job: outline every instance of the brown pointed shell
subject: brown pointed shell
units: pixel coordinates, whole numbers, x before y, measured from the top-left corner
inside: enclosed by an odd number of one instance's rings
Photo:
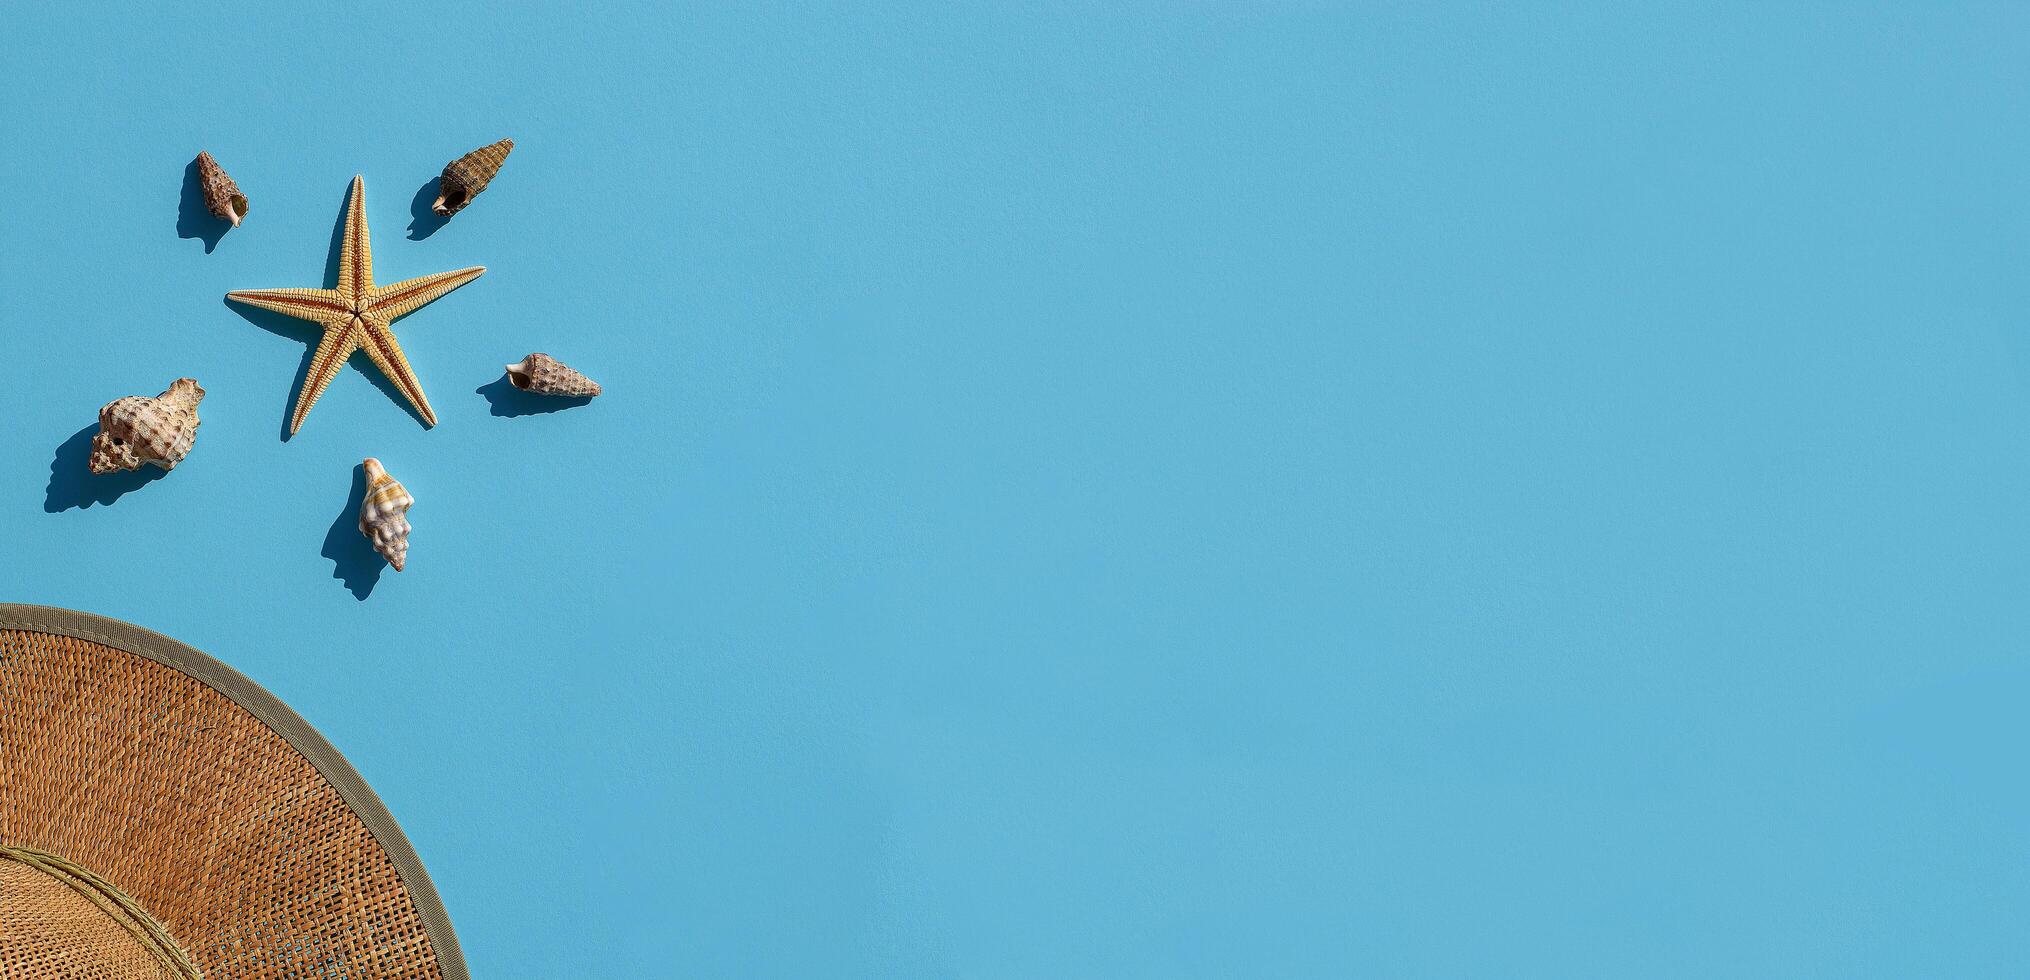
[[[520,363],[506,366],[507,377],[514,386],[522,390],[540,394],[567,397],[593,397],[602,394],[601,386],[581,373],[565,365],[544,353],[530,353]]]
[[[194,379],[184,378],[176,380],[167,391],[156,397],[131,396],[115,400],[102,408],[99,415],[100,432],[93,439],[89,465],[92,473],[102,475],[138,468],[148,462],[166,471],[174,468],[191,450],[199,423],[197,408],[205,393]]]
[[[200,152],[196,160],[199,179],[208,210],[217,217],[238,226],[248,210],[248,201],[235,182],[220,166],[208,152]]]
[[[440,196],[432,207],[438,215],[448,217],[455,214],[471,203],[472,199],[485,190],[493,177],[498,173],[514,144],[511,139],[503,139],[497,142],[470,152],[446,165],[440,179]]]

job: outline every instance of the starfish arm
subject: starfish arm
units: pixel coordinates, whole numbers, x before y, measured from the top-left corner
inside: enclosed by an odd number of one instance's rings
[[[345,313],[347,306],[336,291],[317,289],[270,289],[266,290],[244,290],[228,292],[225,297],[232,301],[306,320],[323,321]]]
[[[363,298],[372,290],[372,261],[369,236],[363,205],[363,179],[356,175],[351,186],[340,253],[337,292],[346,297],[356,300]]]
[[[423,419],[428,426],[435,426],[437,419],[385,317],[373,316],[365,319],[358,345],[403,394]]]
[[[482,266],[419,277],[384,286],[375,287],[368,298],[367,307],[374,314],[390,321],[407,314],[461,286],[476,279],[486,271]]]
[[[290,433],[295,435],[307,414],[342,368],[353,350],[358,346],[357,331],[344,324],[327,324],[323,337],[312,359],[297,397],[291,420]]]

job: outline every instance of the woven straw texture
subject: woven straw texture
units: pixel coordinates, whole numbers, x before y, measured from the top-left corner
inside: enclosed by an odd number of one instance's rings
[[[211,686],[174,667],[99,642],[22,629],[0,628],[0,845],[46,851],[91,872],[134,900],[210,980],[319,977],[435,979],[445,975],[423,917],[388,852],[331,781],[275,727]],[[0,977],[19,978],[173,976],[116,920],[43,872],[0,861]],[[59,957],[93,949],[106,954],[93,962],[136,964],[133,972],[72,972]],[[147,960],[124,956],[119,931]]]
[[[0,964],[8,978],[140,978],[144,980],[201,980],[199,972],[162,926],[122,892],[92,874],[49,855],[0,846]]]

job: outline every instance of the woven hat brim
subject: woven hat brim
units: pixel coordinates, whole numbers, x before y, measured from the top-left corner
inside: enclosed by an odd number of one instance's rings
[[[393,867],[436,956],[437,969],[446,980],[470,980],[464,960],[438,892],[412,846],[384,804],[334,746],[300,716],[264,688],[228,666],[176,640],[118,620],[54,607],[0,603],[0,629],[60,636],[113,648],[177,671],[226,697],[282,738],[324,779],[367,830]]]

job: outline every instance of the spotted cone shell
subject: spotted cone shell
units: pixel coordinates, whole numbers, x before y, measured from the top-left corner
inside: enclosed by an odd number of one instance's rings
[[[196,160],[199,180],[208,210],[217,217],[230,222],[237,227],[248,210],[248,201],[237,185],[208,152],[200,152]]]
[[[439,216],[450,217],[471,203],[472,199],[485,190],[494,176],[498,173],[514,145],[512,139],[503,139],[497,142],[470,152],[446,165],[440,179],[440,196],[432,206]]]
[[[601,386],[584,375],[544,353],[530,353],[520,363],[506,366],[507,378],[519,389],[540,394],[567,397],[593,397],[602,394]]]
[[[362,533],[397,572],[403,571],[409,547],[408,539],[411,527],[405,515],[414,502],[402,484],[390,477],[376,458],[366,458],[363,462],[367,483],[359,524]]]
[[[91,472],[101,475],[136,469],[147,462],[171,471],[191,451],[199,422],[197,407],[205,393],[193,378],[177,379],[168,390],[155,397],[131,396],[118,399],[104,406],[99,413],[100,432],[93,439],[89,465]]]

